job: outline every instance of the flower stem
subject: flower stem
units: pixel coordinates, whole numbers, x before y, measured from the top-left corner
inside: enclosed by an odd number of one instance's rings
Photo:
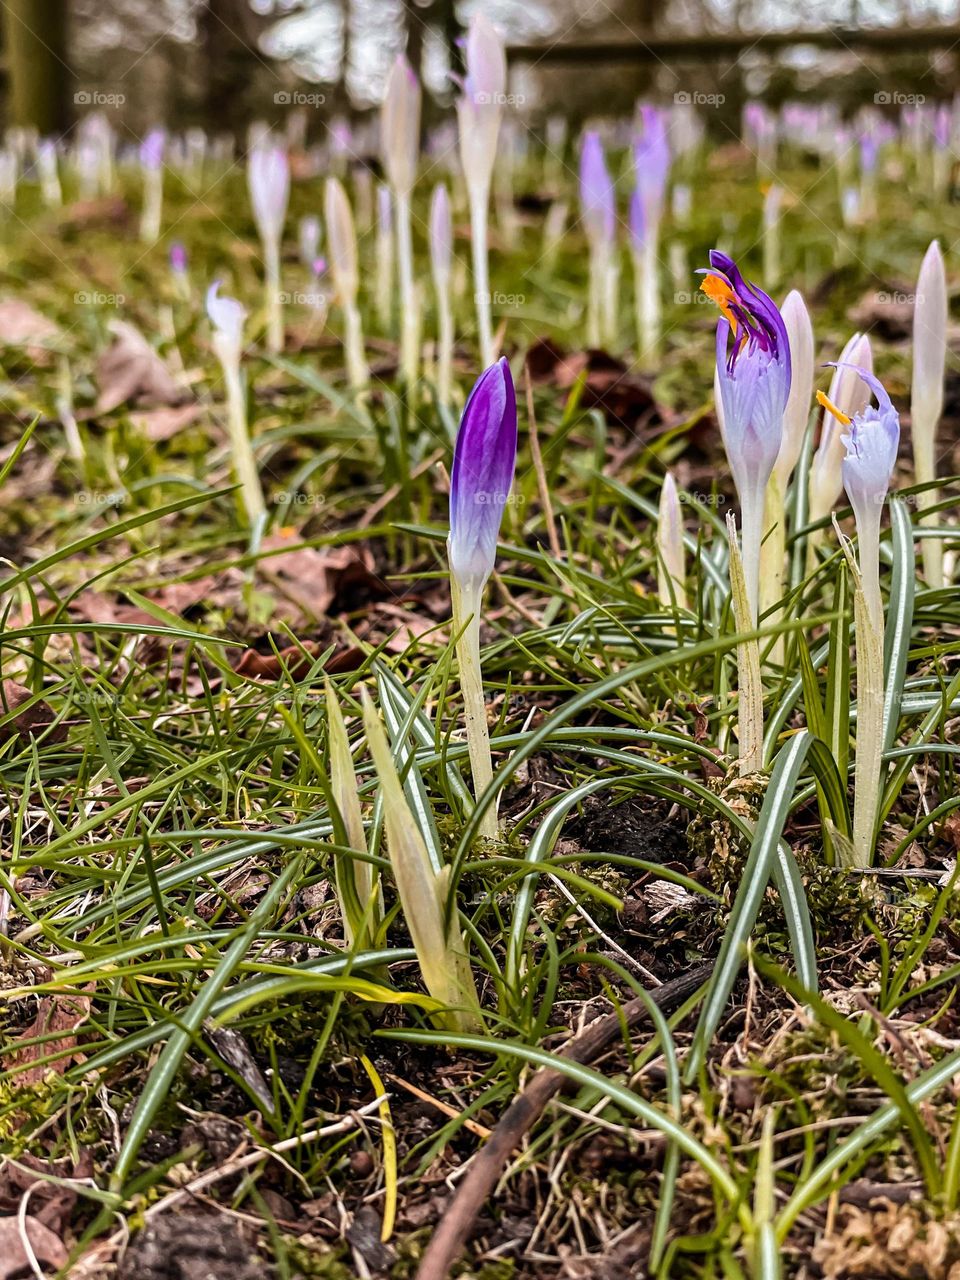
[[[457,635],[456,648],[464,707],[466,737],[473,779],[475,799],[479,799],[492,781],[493,775],[480,660],[479,627],[482,586],[472,585],[463,590],[451,575],[451,588],[453,623]],[[482,816],[480,832],[485,838],[496,839],[498,835],[496,808],[493,804],[487,808]]]
[[[267,348],[271,354],[281,354],[284,344],[284,327],[281,288],[280,245],[275,238],[264,242],[265,262],[265,282],[267,317]]]
[[[396,196],[396,217],[399,277],[402,315],[401,326],[401,369],[403,377],[409,387],[417,381],[418,367],[418,325],[416,292],[414,283],[410,199],[409,194],[397,191]]]
[[[248,430],[246,418],[246,401],[238,362],[230,361],[223,365],[227,403],[227,423],[234,468],[241,487],[241,494],[249,524],[253,528],[265,513],[265,504],[254,453]]]
[[[754,639],[737,644],[739,770],[741,777],[760,771],[763,763],[763,694],[758,640]],[[735,624],[738,632],[750,632],[756,625],[755,607],[749,603],[743,562],[737,540],[735,518],[731,512],[727,517],[729,550],[731,595]]]
[[[487,367],[495,362],[495,354],[492,329],[487,240],[487,215],[489,199],[489,186],[477,192],[471,192],[470,209],[474,290],[482,366]]]

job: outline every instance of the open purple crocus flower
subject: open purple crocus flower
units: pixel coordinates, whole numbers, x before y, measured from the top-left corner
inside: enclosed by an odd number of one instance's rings
[[[716,334],[716,365],[724,443],[740,502],[746,587],[753,617],[757,617],[759,590],[759,561],[765,494],[781,446],[784,415],[791,385],[791,362],[788,336],[780,311],[768,295],[744,279],[732,258],[714,249],[709,254],[710,268],[704,275],[701,288],[722,311]]]
[[[483,372],[470,394],[462,415],[454,451],[450,496],[450,529],[448,547],[451,572],[464,596],[481,588],[494,568],[497,541],[504,508],[513,482],[517,448],[517,414],[515,390],[508,362],[504,356]]]
[[[760,502],[780,448],[783,425],[783,417],[791,385],[791,363],[788,337],[780,311],[768,295],[744,279],[732,258],[714,249],[709,256],[711,270],[705,273],[701,288],[723,312],[716,331],[716,356],[727,452],[741,502],[756,494]]]
[[[883,385],[873,373],[859,366],[834,364],[854,371],[870,389],[877,401],[877,407],[868,405],[851,418],[836,407],[820,392],[817,400],[849,430],[841,439],[847,450],[841,465],[843,484],[855,516],[858,526],[873,520],[877,521],[887,494],[899,447],[900,428],[899,415]]]

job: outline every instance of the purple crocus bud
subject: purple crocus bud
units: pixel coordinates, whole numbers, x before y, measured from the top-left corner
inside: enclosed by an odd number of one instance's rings
[[[215,349],[223,364],[238,362],[242,351],[243,341],[243,329],[247,314],[245,307],[238,300],[228,296],[218,296],[222,282],[218,279],[209,287],[206,297],[206,312],[214,330],[213,339]]]
[[[181,241],[175,241],[170,244],[169,257],[171,270],[175,276],[182,276],[186,275],[188,268],[188,257],[185,247]]]
[[[381,155],[385,171],[394,190],[402,194],[409,194],[413,187],[416,175],[419,153],[421,91],[418,79],[406,58],[401,54],[395,60],[388,76],[380,119],[381,141]]]
[[[933,122],[933,136],[934,146],[941,151],[946,149],[949,145],[951,132],[951,117],[949,109],[944,105],[936,110]]]
[[[327,263],[325,258],[321,256],[314,259],[311,265],[311,271],[314,279],[318,280],[327,272]]]
[[[580,191],[581,214],[587,236],[591,242],[610,244],[614,239],[616,220],[615,188],[606,163],[603,146],[599,134],[594,129],[584,132],[581,148],[579,181]]]
[[[248,185],[255,223],[262,240],[269,242],[279,241],[282,234],[289,194],[290,179],[288,158],[282,147],[262,145],[256,147],[249,154],[247,171]]]
[[[658,223],[662,214],[671,159],[664,114],[657,107],[646,105],[641,108],[643,127],[641,135],[634,143],[634,163],[637,188],[640,192],[646,212],[646,221],[651,225]]]
[[[872,131],[867,130],[862,133],[859,140],[861,171],[866,174],[872,174],[876,171],[879,149],[877,140]]]
[[[155,171],[162,167],[166,142],[166,131],[162,128],[157,127],[150,130],[141,142],[139,150],[139,156],[142,167],[146,170]]]
[[[648,228],[647,211],[643,192],[638,184],[632,193],[629,208],[629,229],[631,242],[635,252],[639,253],[645,244]]]
[[[480,376],[469,396],[461,418],[455,446],[451,478],[448,549],[451,572],[464,596],[480,590],[493,570],[502,515],[514,477],[517,447],[517,414],[515,390],[508,362],[503,356]]]

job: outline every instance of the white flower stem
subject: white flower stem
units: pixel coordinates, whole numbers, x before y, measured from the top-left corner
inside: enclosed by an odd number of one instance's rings
[[[394,265],[393,238],[389,232],[380,227],[377,234],[376,253],[376,278],[375,303],[378,323],[384,332],[389,332],[392,315],[392,300]]]
[[[487,239],[487,216],[489,200],[489,187],[485,186],[481,190],[471,191],[470,201],[473,277],[479,341],[482,366],[487,367],[496,361],[492,328]]]
[[[415,385],[418,373],[418,331],[417,300],[414,282],[410,198],[409,193],[396,191],[395,199],[399,278],[402,314],[401,325],[401,373],[408,386]]]
[[[437,391],[439,402],[444,405],[450,405],[452,390],[452,368],[454,337],[454,324],[450,298],[449,283],[437,289],[438,325],[437,370]]]
[[[493,775],[480,660],[480,608],[483,586],[472,585],[463,590],[451,574],[452,621],[457,636],[456,649],[464,708],[466,737],[473,779],[475,799],[479,799],[492,781]],[[496,805],[487,808],[482,817],[480,835],[495,840],[498,835]]]
[[[246,400],[241,377],[239,361],[225,361],[223,365],[227,404],[227,423],[234,468],[241,487],[241,495],[249,524],[252,528],[265,515],[265,504],[254,453],[248,430],[246,416]]]
[[[859,530],[859,567],[847,540],[837,530],[854,583],[854,615],[856,662],[856,747],[854,781],[855,790],[853,823],[852,864],[857,867],[868,867],[873,863],[875,831],[879,800],[884,774],[882,759],[885,691],[883,665],[884,623],[877,585],[875,599],[863,571],[872,563],[870,577],[878,580],[878,536]]]
[[[619,283],[620,267],[617,253],[608,249],[605,258],[603,278],[603,296],[602,317],[603,341],[609,348],[616,344],[618,324],[619,300]]]
[[[161,229],[162,211],[163,169],[145,169],[144,176],[143,207],[141,215],[140,232],[141,239],[147,243],[154,243],[159,237]]]
[[[586,326],[586,337],[587,345],[594,348],[599,347],[602,340],[601,321],[609,258],[605,241],[592,241],[589,250],[589,267],[588,300]]]
[[[751,626],[756,626],[758,618],[761,544],[763,532],[763,499],[757,500],[752,494],[748,501],[741,499],[742,544],[742,566],[745,582],[746,597],[748,602]]]
[[[783,616],[782,608],[777,608],[783,596],[786,543],[785,512],[783,495],[775,472],[769,480],[765,496],[764,523],[765,537],[762,542],[760,553],[760,578],[759,582],[760,614],[767,615],[767,621],[771,623],[779,622]],[[785,636],[781,633],[774,638],[771,653],[774,662],[781,664],[785,661]]]
[[[284,341],[284,328],[281,286],[280,247],[278,239],[272,238],[264,242],[266,310],[267,314],[267,349],[272,354],[279,354],[283,351]]]
[[[760,771],[763,763],[763,694],[758,640],[754,639],[737,644],[739,770],[741,777]],[[731,512],[727,517],[727,524],[730,564],[731,598],[737,632],[750,632],[755,626],[755,605],[751,606],[748,596],[743,563],[737,541],[735,518]]]
[[[655,225],[649,229],[640,258],[640,268],[638,314],[638,332],[641,360],[649,360],[655,358],[659,350],[661,325],[661,306],[658,273],[658,251],[659,229]]]
[[[365,387],[369,376],[365,354],[360,312],[353,297],[343,298],[344,338],[345,359],[349,384],[355,391]]]
[[[918,484],[928,483],[936,479],[935,450],[936,423],[919,422],[919,415],[915,413],[913,425],[913,448],[916,480]],[[943,541],[936,538],[923,538],[921,542],[924,575],[928,586],[933,589],[943,588],[944,583],[943,554]],[[929,489],[917,495],[918,508],[922,513],[938,501],[937,489]],[[936,524],[936,518],[921,514],[919,522],[923,525]]]

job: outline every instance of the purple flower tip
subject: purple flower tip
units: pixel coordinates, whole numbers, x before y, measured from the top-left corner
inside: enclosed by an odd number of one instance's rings
[[[517,448],[517,414],[515,390],[508,361],[502,358],[485,370],[470,393],[460,421],[451,472],[449,554],[451,572],[462,589],[479,589],[492,572],[502,515],[513,482]]]

